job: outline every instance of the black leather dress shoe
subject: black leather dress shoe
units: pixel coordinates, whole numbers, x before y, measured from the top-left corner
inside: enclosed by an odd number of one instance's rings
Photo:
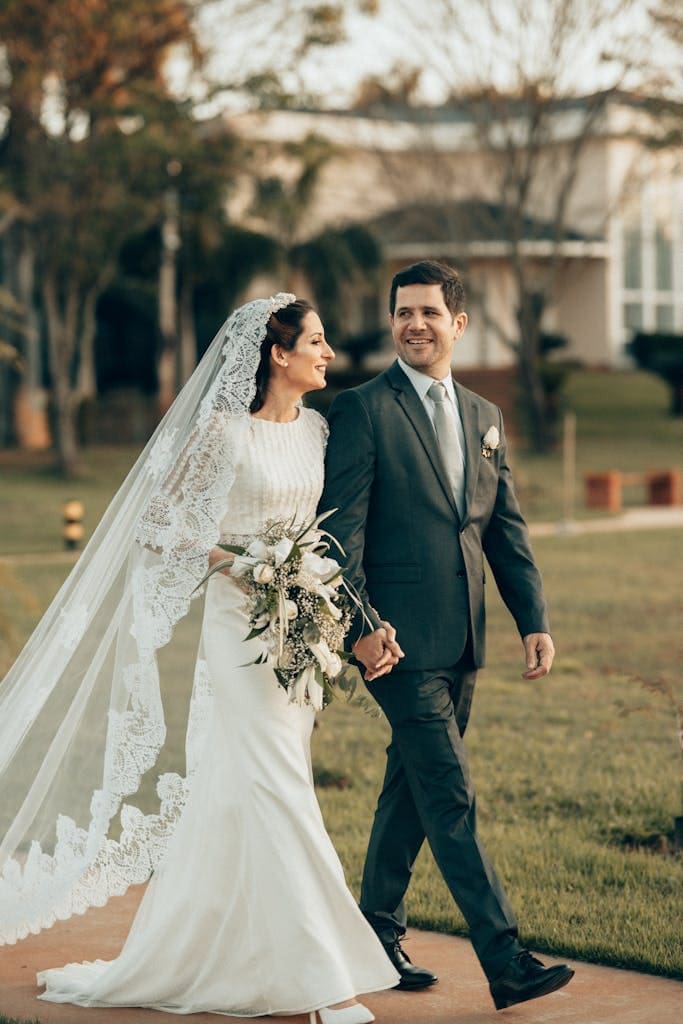
[[[384,949],[391,962],[401,977],[400,983],[394,987],[401,990],[418,990],[429,986],[437,982],[438,978],[426,969],[413,965],[401,946],[399,939],[396,937],[386,941],[380,937]]]
[[[546,967],[526,949],[512,957],[505,970],[490,984],[490,990],[495,1006],[498,1010],[554,992],[568,983],[574,975],[574,970],[565,965]]]

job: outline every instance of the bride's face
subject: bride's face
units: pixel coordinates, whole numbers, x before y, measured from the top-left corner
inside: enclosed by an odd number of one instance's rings
[[[296,342],[294,349],[283,353],[287,365],[284,369],[287,383],[302,393],[326,387],[326,370],[329,363],[336,355],[325,339],[324,330],[321,320],[316,312],[310,310],[303,319],[301,332]]]

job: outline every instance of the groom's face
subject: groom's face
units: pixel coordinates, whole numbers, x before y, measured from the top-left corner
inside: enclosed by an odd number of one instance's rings
[[[462,334],[467,323],[466,313],[452,314],[445,303],[440,284],[412,284],[397,288],[394,314],[389,317],[394,343],[398,354],[409,366],[438,380],[443,379],[450,371],[454,343]]]

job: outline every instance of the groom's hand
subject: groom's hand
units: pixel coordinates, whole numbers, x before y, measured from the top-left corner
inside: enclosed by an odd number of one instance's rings
[[[533,680],[545,676],[550,672],[555,654],[552,638],[546,633],[534,633],[526,635],[523,639],[526,657],[527,671],[522,674],[524,679]]]
[[[390,672],[404,654],[396,639],[396,632],[389,622],[382,620],[382,626],[374,631],[360,638],[353,646],[353,655],[367,668],[364,675],[365,681],[371,681]]]

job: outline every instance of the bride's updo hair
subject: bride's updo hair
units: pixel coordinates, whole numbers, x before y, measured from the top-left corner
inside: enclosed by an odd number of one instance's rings
[[[303,319],[314,309],[306,300],[297,300],[271,315],[266,328],[266,334],[261,346],[259,365],[256,372],[256,394],[250,406],[250,412],[255,414],[264,404],[270,378],[270,360],[271,350],[276,344],[286,351],[292,351],[302,331]]]

